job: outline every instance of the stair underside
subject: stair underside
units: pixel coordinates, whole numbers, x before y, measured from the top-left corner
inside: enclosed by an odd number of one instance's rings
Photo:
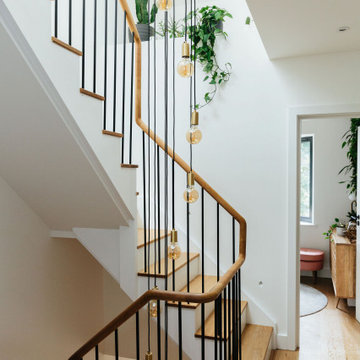
[[[164,229],[160,230],[160,238],[158,235],[158,231],[155,232],[153,229],[151,229],[147,231],[147,245],[151,244],[158,240],[158,239],[162,239],[167,236],[170,236],[170,232],[167,234],[166,234]],[[138,230],[138,234],[137,249],[144,247],[144,230],[143,228],[139,228]],[[149,237],[149,231],[150,233],[150,240]]]
[[[207,339],[211,339],[211,340],[215,339],[215,311],[213,311],[205,321],[205,326],[204,337]],[[232,303],[232,300],[227,300],[226,303],[226,312],[227,310],[226,322],[228,322],[228,314],[229,304]],[[243,313],[247,305],[247,301],[241,301],[241,313]],[[225,302],[223,299],[222,304],[222,324],[224,324],[224,308]],[[195,337],[200,337],[202,336],[201,331],[201,327],[200,327],[195,334]],[[225,329],[222,329],[222,338],[225,338]],[[228,339],[229,335],[229,333],[227,329],[226,331],[226,339]],[[232,330],[231,322],[230,325],[230,334]],[[227,327],[228,329],[228,325],[227,323]]]
[[[203,276],[199,275],[197,277],[193,279],[190,283],[190,292],[193,293],[202,293],[202,277]],[[204,286],[205,292],[207,292],[215,285],[217,281],[217,277],[215,276],[205,275],[204,278]],[[187,308],[195,309],[201,304],[197,303],[182,303],[182,307]],[[170,306],[178,306],[178,302],[176,301],[171,301],[167,303]],[[183,292],[187,292],[187,286],[184,287],[184,288],[179,291]]]
[[[158,273],[158,262],[155,264],[151,264],[148,272],[145,272],[144,269],[137,274],[140,276],[146,276],[164,278],[166,277],[165,272],[165,259],[163,258],[160,263],[161,267],[161,271],[162,272]],[[186,266],[187,260],[187,253],[183,252],[177,260],[175,260],[175,272],[182,268],[182,267]],[[199,257],[199,253],[189,253],[189,258],[190,262],[194,260]],[[173,271],[172,261],[168,261],[168,276],[172,275]]]
[[[242,334],[242,359],[247,360],[265,360],[271,339],[272,338],[273,328],[266,326],[247,324]]]

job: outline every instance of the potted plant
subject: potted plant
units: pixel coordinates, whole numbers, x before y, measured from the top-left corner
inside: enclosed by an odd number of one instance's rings
[[[155,4],[151,7],[150,16],[148,10],[148,0],[135,0],[136,6],[136,14],[138,22],[136,25],[141,41],[149,41],[150,36],[154,36],[155,30],[150,24],[154,23],[155,19],[158,9]],[[131,39],[131,36],[128,37]]]
[[[193,42],[194,49],[192,52],[192,59],[199,61],[206,75],[202,81],[208,81],[212,88],[212,90],[204,94],[205,105],[196,104],[197,108],[203,107],[211,102],[214,98],[218,89],[218,86],[226,82],[230,79],[231,71],[231,64],[227,63],[221,68],[217,62],[215,49],[216,39],[218,36],[227,37],[227,33],[223,31],[223,23],[227,17],[232,19],[232,15],[227,10],[219,8],[216,6],[205,6],[205,7],[190,13],[187,17],[188,22],[191,18],[196,17],[196,23],[188,28],[189,37]]]
[[[328,231],[323,233],[323,234],[325,237],[325,239],[331,239],[331,236],[334,231],[336,231],[337,235],[342,236],[346,235],[345,234],[346,228],[344,223],[339,220],[339,218],[335,218],[334,221],[334,223],[330,226]]]

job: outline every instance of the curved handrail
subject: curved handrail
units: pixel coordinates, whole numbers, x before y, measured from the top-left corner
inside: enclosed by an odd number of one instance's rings
[[[195,181],[211,196],[240,224],[239,247],[239,255],[237,259],[220,279],[208,292],[202,293],[188,293],[184,292],[152,289],[147,291],[135,301],[119,315],[95,335],[69,358],[69,360],[80,360],[92,349],[117,329],[131,317],[134,315],[150,301],[156,300],[201,303],[208,303],[216,300],[241,267],[245,260],[246,254],[246,222],[244,218],[224,199],[198,174],[193,171]],[[141,40],[129,7],[126,0],[119,0],[121,5],[126,13],[128,24],[130,29],[134,34],[134,40],[136,47],[136,63],[135,98],[135,116],[137,125],[185,171],[190,172],[191,170],[189,165],[169,147],[165,145],[165,142],[154,133],[141,119]]]

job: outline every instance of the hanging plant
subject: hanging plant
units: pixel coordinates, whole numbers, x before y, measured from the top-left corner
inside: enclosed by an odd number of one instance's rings
[[[149,20],[148,5],[148,0],[135,0],[136,8],[136,14],[138,22],[138,24],[150,24],[154,22],[155,21],[155,17],[157,13],[158,9],[156,5],[154,3],[153,5],[150,12],[150,18]]]
[[[344,140],[342,144],[342,148],[347,148],[347,157],[349,161],[349,164],[343,167],[339,172],[339,174],[350,175],[349,179],[344,181],[340,181],[340,183],[345,183],[349,194],[356,194],[357,188],[357,155],[358,133],[358,128],[360,125],[360,118],[352,118],[350,128],[343,136]]]
[[[155,19],[158,9],[154,3],[151,9],[149,15],[148,8],[148,0],[135,0],[136,8],[136,14],[138,22],[136,26],[140,36],[141,41],[148,41],[151,36],[154,36],[155,31],[153,27],[150,26],[150,24],[154,23]],[[131,35],[128,37],[131,38]],[[129,33],[130,35],[130,30]]]
[[[179,38],[184,37],[185,33],[185,28],[183,19],[176,21],[171,17],[169,16],[168,24],[168,28],[167,30],[169,34],[170,38]],[[158,30],[155,32],[160,36],[164,38],[166,34],[165,25],[164,21],[160,21],[158,26]]]
[[[210,103],[214,98],[220,85],[227,82],[230,78],[231,72],[231,65],[228,61],[223,67],[220,67],[217,61],[215,49],[216,42],[216,38],[220,36],[226,39],[228,35],[223,29],[222,25],[226,18],[232,18],[232,15],[224,9],[221,9],[215,6],[207,6],[190,13],[187,18],[187,22],[192,19],[195,25],[194,19],[196,16],[196,25],[189,26],[188,30],[188,34],[193,43],[192,56],[192,60],[199,61],[206,75],[203,80],[208,82],[212,87],[212,90],[204,94],[205,105],[196,104],[196,108],[200,108]]]

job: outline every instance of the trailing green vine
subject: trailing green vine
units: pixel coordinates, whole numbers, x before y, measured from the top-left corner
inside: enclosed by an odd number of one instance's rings
[[[215,49],[216,39],[219,35],[226,39],[228,35],[219,25],[219,23],[224,22],[227,17],[232,19],[232,15],[224,9],[221,9],[215,6],[207,6],[188,14],[187,21],[189,21],[196,16],[196,25],[189,26],[188,32],[189,38],[193,41],[192,58],[193,61],[199,61],[206,75],[203,80],[208,82],[212,87],[212,91],[206,92],[204,96],[205,104],[201,105],[196,103],[196,108],[200,108],[210,103],[214,98],[220,85],[227,82],[230,78],[231,72],[231,63],[227,63],[222,67],[220,67],[217,61]]]
[[[346,188],[350,194],[356,194],[357,186],[357,160],[358,128],[360,125],[360,118],[352,118],[350,128],[343,136],[344,140],[342,144],[342,148],[347,148],[347,157],[349,161],[349,164],[343,167],[339,172],[339,174],[350,175],[349,180],[340,181],[340,183],[346,183]]]

